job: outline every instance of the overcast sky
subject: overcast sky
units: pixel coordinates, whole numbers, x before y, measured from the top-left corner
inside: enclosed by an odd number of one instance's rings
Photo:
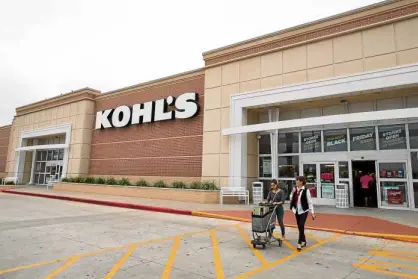
[[[0,0],[0,94],[2,109],[0,113],[0,126],[10,124],[14,116],[16,107],[88,86],[104,92],[197,68],[203,67],[202,52],[339,13],[381,1],[371,0],[354,0],[346,1],[324,0],[297,0],[289,1],[267,0],[262,1],[232,0],[191,1],[177,0],[151,0],[147,1],[131,0],[110,1],[105,0]]]

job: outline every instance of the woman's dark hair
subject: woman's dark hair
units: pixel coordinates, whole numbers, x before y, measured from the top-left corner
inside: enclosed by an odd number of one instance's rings
[[[278,185],[278,181],[276,179],[272,179],[271,182],[272,183],[276,185]]]
[[[303,185],[306,185],[306,178],[303,176],[297,176],[296,179],[297,181],[301,181]]]

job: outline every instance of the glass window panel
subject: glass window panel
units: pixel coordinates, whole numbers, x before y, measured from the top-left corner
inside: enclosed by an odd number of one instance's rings
[[[344,162],[339,162],[339,178],[342,179],[348,179],[349,177],[349,175],[348,162],[342,161]]]
[[[418,152],[411,152],[411,157],[412,173],[413,179],[418,179]]]
[[[269,157],[260,157],[259,160],[259,177],[272,177],[272,171],[271,160],[271,156],[267,156]]]
[[[301,135],[302,153],[306,153],[321,152],[321,132],[319,131],[312,131],[308,132],[302,132]]]
[[[38,172],[44,171],[42,170],[41,169],[41,163],[39,162],[37,162],[35,167],[35,171]]]
[[[36,154],[36,159],[37,161],[41,161],[41,156],[42,152],[38,151]]]
[[[45,174],[39,174],[39,182],[37,183],[41,184],[45,184]]]
[[[388,126],[380,126],[378,127],[379,133],[379,149],[381,150],[400,149],[406,149],[406,140],[405,125],[392,125]]]
[[[47,157],[47,151],[41,151],[41,161],[46,161]]]
[[[311,196],[314,198],[318,197],[317,196],[317,171],[316,164],[304,164],[303,167],[303,175],[305,176],[306,180],[306,186],[309,190],[310,188]]]
[[[278,181],[279,185],[279,188],[283,190],[285,194],[285,199],[288,200],[289,200],[290,194],[293,188],[296,187],[295,180],[280,180]]]
[[[350,129],[350,147],[351,151],[372,150],[376,150],[375,128],[373,127],[365,127],[363,128],[354,128]]]
[[[47,184],[48,183],[50,179],[50,175],[48,174],[46,174],[45,177],[45,184]]]
[[[299,133],[297,132],[295,133],[279,133],[278,136],[278,150],[279,154],[294,153],[299,153]]]
[[[324,151],[327,152],[336,152],[347,151],[347,130],[345,129],[339,129],[337,130],[325,130],[324,133]]]
[[[50,161],[53,159],[53,152],[54,151],[50,150],[49,149],[48,154],[47,160]]]
[[[45,172],[50,173],[51,171],[51,167],[48,165],[47,164],[45,171]]]
[[[406,178],[406,172],[405,163],[379,163],[380,178],[388,179],[393,178]]]
[[[39,174],[35,174],[34,178],[34,182],[35,184],[39,184]]]
[[[321,189],[321,197],[324,198],[331,199],[335,199],[335,168],[334,164],[320,164],[320,169]]]
[[[64,152],[65,151],[61,150],[59,152],[58,160],[63,160],[64,158]]]
[[[384,206],[407,207],[408,207],[407,184],[407,182],[391,182],[383,181],[380,183],[381,191],[381,195],[382,205]]]
[[[259,154],[271,154],[271,146],[270,135],[268,134],[262,134],[264,135],[259,135],[261,136],[259,140]]]
[[[53,153],[53,160],[58,160],[58,156],[59,152],[58,150],[54,150]]]
[[[46,167],[46,163],[45,162],[41,162],[41,165],[40,172],[45,172]]]
[[[414,182],[413,185],[414,194],[415,208],[418,208],[418,182]]]
[[[282,178],[294,178],[298,176],[299,170],[299,156],[280,156],[278,157],[279,173],[279,177]]]
[[[413,149],[418,149],[418,123],[411,123],[413,124],[408,124],[409,128],[409,134],[410,148]]]

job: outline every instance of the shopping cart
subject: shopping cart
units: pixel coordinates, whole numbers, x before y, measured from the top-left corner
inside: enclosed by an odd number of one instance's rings
[[[275,228],[276,213],[275,209],[277,208],[273,204],[267,203],[260,203],[259,206],[254,209],[251,215],[252,219],[252,229],[253,239],[251,242],[254,248],[261,245],[265,250],[266,245],[269,244],[276,240],[281,248],[283,240],[275,237],[273,233]]]

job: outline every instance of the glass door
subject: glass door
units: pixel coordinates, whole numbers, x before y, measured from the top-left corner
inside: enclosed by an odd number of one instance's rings
[[[303,174],[306,179],[306,187],[310,190],[312,198],[316,198],[318,197],[317,184],[317,164],[313,163],[315,164],[304,164],[303,167]]]
[[[322,162],[320,163],[303,163],[303,176],[305,176],[307,182],[306,187],[310,190],[312,198],[316,200],[315,204],[332,205],[335,203],[335,194],[336,172],[336,162]]]
[[[320,166],[320,172],[321,194],[321,198],[330,199],[335,199],[335,163],[321,163]]]

